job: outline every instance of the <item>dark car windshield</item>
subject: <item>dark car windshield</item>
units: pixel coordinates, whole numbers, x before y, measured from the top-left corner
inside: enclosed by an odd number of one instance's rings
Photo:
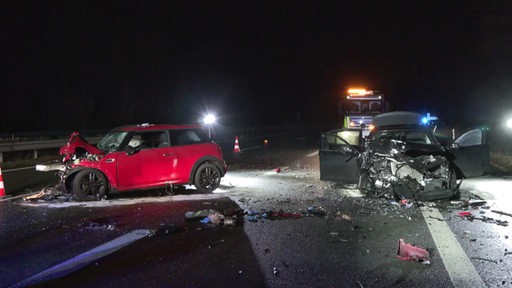
[[[111,131],[98,143],[97,147],[103,151],[108,153],[109,152],[119,151],[120,148],[122,143],[125,139],[129,132],[123,131]]]
[[[396,130],[381,130],[373,132],[369,135],[370,141],[387,140],[395,140],[412,143],[427,144],[439,144],[434,137],[429,134],[427,130],[405,130],[407,129],[401,130]]]

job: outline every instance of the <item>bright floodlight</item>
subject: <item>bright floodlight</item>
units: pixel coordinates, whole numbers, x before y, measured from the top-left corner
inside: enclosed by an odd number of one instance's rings
[[[509,118],[506,123],[506,125],[508,128],[512,128],[512,118]]]
[[[204,123],[208,125],[210,125],[216,122],[214,121],[216,120],[214,115],[210,114],[209,114],[204,117]]]

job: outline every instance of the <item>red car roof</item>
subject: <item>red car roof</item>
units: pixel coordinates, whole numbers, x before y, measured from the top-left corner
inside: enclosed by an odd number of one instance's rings
[[[188,129],[193,128],[201,128],[201,125],[195,124],[143,124],[139,125],[130,125],[117,127],[111,130],[118,131],[139,131],[164,130]]]

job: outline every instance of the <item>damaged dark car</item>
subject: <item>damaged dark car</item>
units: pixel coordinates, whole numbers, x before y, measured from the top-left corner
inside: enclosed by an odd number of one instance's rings
[[[469,130],[458,137],[452,142],[444,145],[435,137],[431,127],[421,124],[421,114],[410,112],[392,112],[376,116],[373,120],[375,127],[367,138],[362,138],[362,131],[358,129],[342,129],[325,132],[321,136],[319,155],[320,161],[320,180],[340,181],[351,183],[357,183],[359,189],[368,196],[387,197],[398,199],[413,199],[421,201],[456,198],[460,195],[459,188],[463,178],[482,176],[489,168],[489,149],[486,130],[480,128]]]

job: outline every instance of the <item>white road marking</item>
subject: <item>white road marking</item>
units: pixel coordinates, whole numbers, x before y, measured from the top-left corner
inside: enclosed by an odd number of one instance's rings
[[[445,221],[440,221],[443,217],[438,209],[427,207],[421,207],[421,211],[429,229],[440,256],[452,282],[455,287],[486,287],[485,284],[457,240]]]
[[[241,152],[252,150],[262,148],[262,146],[255,146],[251,147],[247,147],[243,149],[240,149]]]
[[[36,284],[40,282],[49,280],[64,276],[81,268],[87,265],[128,245],[134,242],[150,235],[155,232],[152,230],[134,230],[115,239],[81,254],[61,263],[47,269],[41,272],[23,280],[11,286],[11,288],[18,287],[25,287]]]

